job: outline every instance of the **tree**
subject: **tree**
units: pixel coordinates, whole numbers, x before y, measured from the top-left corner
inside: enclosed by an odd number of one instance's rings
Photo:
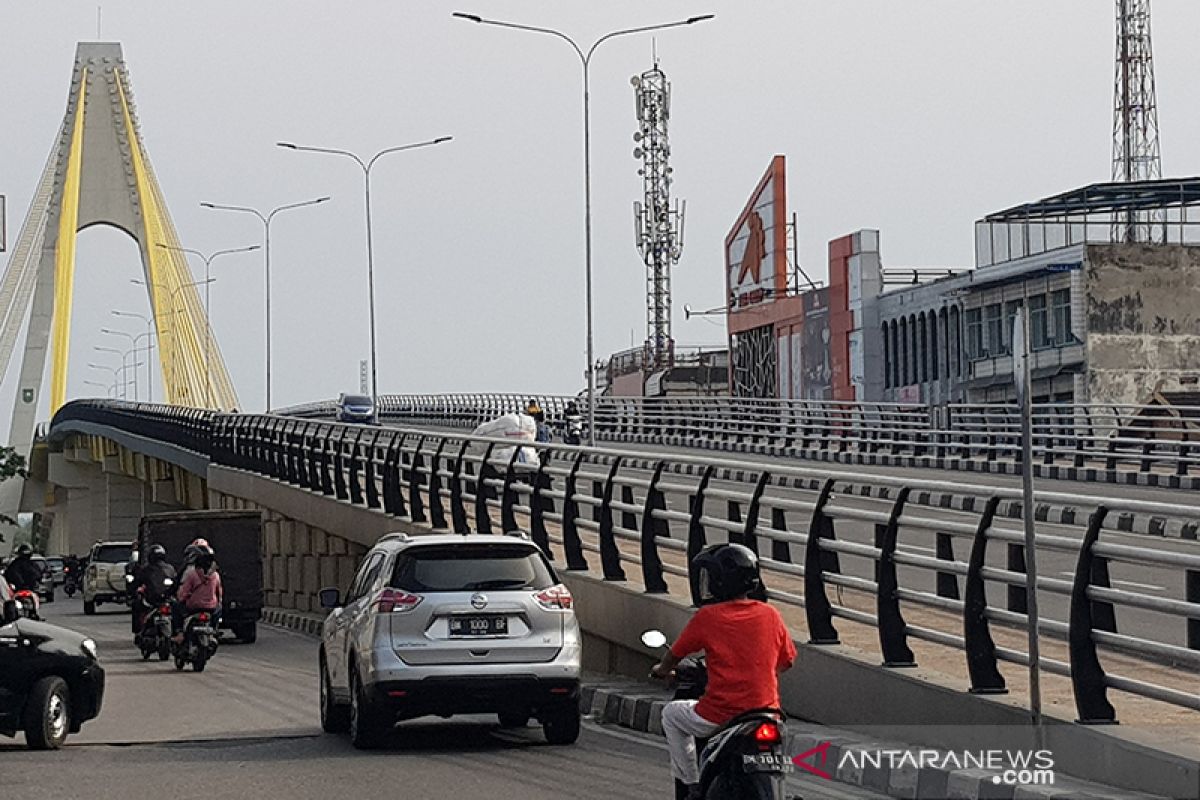
[[[15,448],[7,446],[0,446],[0,482],[19,476],[23,478],[27,477],[27,463],[25,458],[17,452]],[[0,514],[0,524],[6,524],[15,526],[18,524],[16,520],[4,514]],[[0,531],[0,543],[5,541],[4,535]]]

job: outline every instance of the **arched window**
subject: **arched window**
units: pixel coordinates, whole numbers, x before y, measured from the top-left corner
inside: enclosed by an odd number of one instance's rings
[[[908,325],[907,318],[901,318],[899,325],[899,337],[901,345],[900,350],[900,385],[904,386],[910,383],[909,359],[910,345],[908,333]]]
[[[889,336],[889,325],[885,321],[882,326],[883,351],[884,363],[884,374],[885,388],[890,388],[892,384],[891,371],[892,356],[891,347],[891,342]]]

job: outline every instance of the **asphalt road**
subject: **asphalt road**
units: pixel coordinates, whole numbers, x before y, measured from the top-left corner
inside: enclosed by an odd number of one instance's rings
[[[46,619],[94,637],[107,672],[107,688],[103,711],[59,752],[25,752],[22,738],[0,741],[0,783],[5,797],[120,799],[141,795],[196,796],[211,800],[252,798],[299,800],[388,797],[470,800],[561,800],[565,798],[647,799],[672,797],[664,746],[660,738],[588,723],[575,747],[549,747],[537,727],[502,732],[489,717],[404,722],[381,751],[357,752],[345,737],[321,734],[317,723],[316,640],[263,625],[256,645],[223,645],[204,673],[176,672],[171,662],[143,661],[132,646],[127,613],[106,605],[96,617],[83,616],[80,600],[63,598],[44,607]],[[868,791],[809,781],[792,789],[799,798],[835,800],[880,797]]]

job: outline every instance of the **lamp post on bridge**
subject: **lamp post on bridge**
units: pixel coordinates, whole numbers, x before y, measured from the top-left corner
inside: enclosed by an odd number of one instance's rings
[[[113,316],[122,317],[136,318],[145,322],[147,327],[146,334],[149,340],[147,347],[147,372],[148,402],[153,402],[153,386],[150,348],[152,347],[152,338],[154,334],[153,317],[140,314],[141,313],[112,310]]]
[[[173,289],[166,285],[155,282],[148,282],[137,279],[131,279],[132,283],[149,287],[167,289],[169,293],[169,302],[171,307],[170,316],[175,316],[178,312],[175,302],[178,293],[184,289],[191,287],[215,282],[216,278],[206,278],[205,280],[183,283]],[[173,323],[171,330],[172,345],[170,379],[173,388],[176,383],[176,363],[179,354],[178,335]],[[164,390],[164,396],[168,393]],[[170,398],[166,397],[169,403]]]
[[[96,345],[92,350],[99,352],[116,354],[121,358],[120,379],[122,383],[122,393],[127,396],[126,386],[131,382],[128,376],[128,368],[127,363],[129,354],[135,352],[134,348],[124,351],[106,346]],[[134,393],[134,400],[138,400],[138,390],[135,371],[134,376],[132,381]]]
[[[264,411],[270,412],[271,404],[271,308],[270,293],[271,289],[270,266],[270,226],[275,216],[281,212],[322,203],[330,200],[330,196],[322,196],[314,199],[277,206],[265,214],[253,207],[202,202],[200,206],[210,209],[252,214],[262,222],[264,227],[265,275],[265,370],[266,374],[265,399],[266,405]]]
[[[444,136],[431,140],[386,148],[374,154],[370,159],[365,161],[359,156],[351,151],[333,148],[303,146],[288,142],[277,142],[277,146],[292,150],[345,156],[356,162],[363,172],[364,184],[369,301],[371,392],[373,406],[378,410],[378,404],[375,302],[370,177],[371,170],[381,157],[388,154],[435,145],[451,140],[452,136]]]
[[[115,384],[106,385],[96,381],[85,380],[82,382],[86,385],[94,386],[103,389],[109,397],[113,397],[115,394],[116,385]]]
[[[221,256],[252,251],[260,249],[260,245],[254,245],[218,250],[206,255],[198,250],[159,243],[159,247],[172,251],[188,254],[195,255],[201,258],[205,265],[205,278],[203,282],[205,289],[205,320],[206,324],[205,345],[206,399],[207,407],[212,408],[213,404],[211,366],[211,352],[212,324],[209,288],[214,279],[210,278],[211,262]]]
[[[484,18],[476,15],[459,12],[453,12],[452,16],[479,24],[550,35],[558,38],[569,44],[580,60],[583,76],[583,126],[585,225],[585,259],[586,331],[588,391],[588,442],[590,447],[595,445],[595,402],[596,384],[593,333],[591,188],[590,151],[590,84],[589,69],[592,56],[598,47],[604,42],[621,36],[695,24],[712,19],[716,15],[710,14],[691,17],[685,20],[619,30],[608,33],[595,40],[586,51],[571,37],[558,30]]]
[[[124,331],[105,328],[99,329],[102,334],[122,336],[130,340],[132,351],[135,361],[139,350],[138,342],[143,338],[150,336],[153,332],[149,331],[135,336]],[[147,359],[146,364],[149,365],[153,342],[149,341],[147,345]],[[136,369],[134,373],[135,400],[139,399],[138,395],[136,377]],[[148,387],[150,382],[148,379]]]
[[[86,365],[91,369],[106,370],[113,375],[114,398],[119,394],[126,396],[122,399],[127,399],[127,389],[128,381],[123,377],[125,372],[125,366],[124,361],[121,367],[115,368],[107,365],[90,362]],[[119,350],[112,351],[121,354]],[[135,367],[140,365],[135,364]]]

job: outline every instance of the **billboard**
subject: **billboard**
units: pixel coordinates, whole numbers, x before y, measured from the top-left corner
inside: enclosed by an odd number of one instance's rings
[[[801,398],[811,400],[832,400],[833,367],[830,344],[831,336],[829,300],[830,290],[826,287],[815,291],[806,292],[803,296],[804,313],[803,338],[801,349]]]
[[[785,295],[787,283],[787,221],[785,187],[785,158],[776,154],[725,240],[725,262],[728,305],[732,314]]]

